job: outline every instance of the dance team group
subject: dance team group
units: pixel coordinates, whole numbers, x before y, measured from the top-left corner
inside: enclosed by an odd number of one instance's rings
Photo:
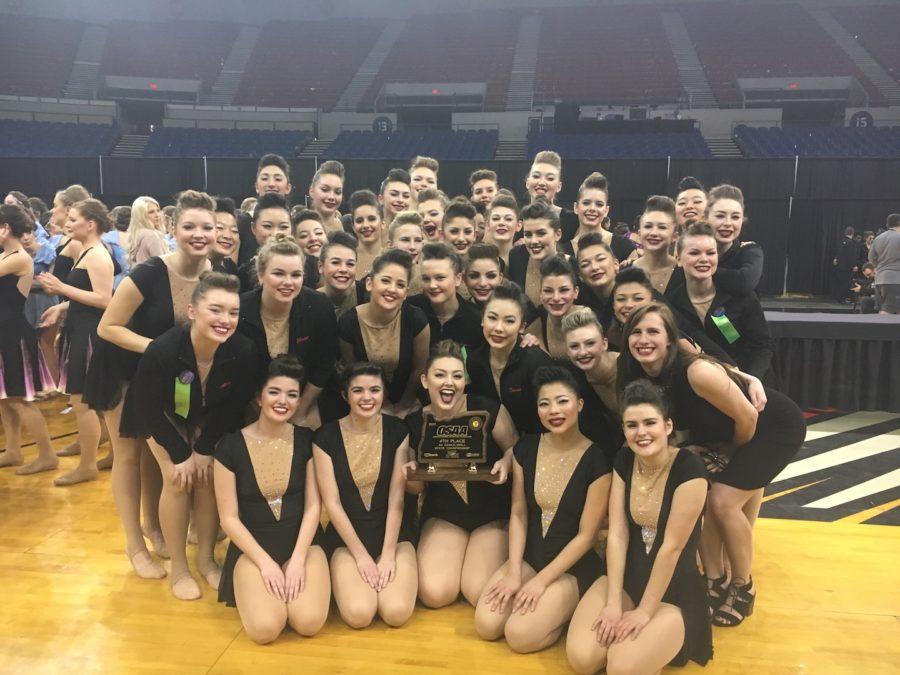
[[[181,601],[202,596],[185,551],[191,528],[196,538],[196,572],[227,606],[236,606],[246,633],[259,644],[274,641],[287,626],[306,637],[316,634],[327,620],[332,596],[344,623],[361,630],[378,616],[391,627],[405,624],[418,602],[436,609],[464,597],[474,608],[475,631],[485,640],[504,638],[515,652],[535,652],[556,643],[565,629],[568,663],[577,672],[655,673],[668,664],[705,663],[712,657],[712,626],[735,627],[752,614],[757,591],[752,575],[753,531],[764,487],[790,462],[805,438],[805,420],[795,403],[772,387],[773,345],[755,289],[764,267],[761,247],[741,239],[745,205],[739,188],[723,184],[707,192],[695,178],[683,179],[676,197],[648,197],[635,239],[609,232],[610,186],[599,172],[584,180],[572,209],[554,203],[562,185],[560,155],[541,151],[525,179],[529,202],[522,207],[489,169],[472,173],[470,198],[449,199],[438,189],[439,163],[417,156],[409,170],[391,169],[378,192],[355,191],[342,217],[344,170],[338,162],[322,163],[308,189],[309,208],[289,207],[290,171],[283,158],[270,154],[259,161],[255,200],[237,211],[232,200],[187,190],[166,214],[150,196],[136,200],[127,226],[114,230],[106,207],[77,185],[58,192],[48,222],[40,225],[15,195],[0,207],[0,408],[7,445],[0,462],[24,474],[58,468],[36,397],[53,388],[67,394],[76,417],[80,463],[55,484],[68,485],[97,478],[97,448],[105,425],[112,447],[112,486],[131,564],[141,578],[160,579],[168,574],[157,558],[171,558],[170,590]],[[418,482],[410,478],[426,415],[444,421],[469,411],[486,411],[490,481]],[[54,297],[33,329],[24,310],[30,292]],[[55,379],[38,337],[60,325]],[[38,458],[25,465],[20,442],[22,427],[36,440]],[[52,271],[40,271],[35,241],[55,249]],[[213,558],[220,527],[230,540],[223,566]]]

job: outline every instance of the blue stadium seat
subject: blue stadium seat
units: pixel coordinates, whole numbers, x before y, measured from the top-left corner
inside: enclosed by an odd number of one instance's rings
[[[109,154],[119,136],[119,128],[113,125],[37,122],[30,121],[0,120],[0,157],[90,157]]]
[[[529,134],[529,158],[541,150],[554,150],[567,159],[576,160],[617,159],[659,159],[669,157],[684,159],[698,159],[713,158],[712,154],[699,131],[695,131],[686,133],[602,134],[558,134],[554,132],[546,132]]]
[[[219,129],[164,127],[153,131],[143,153],[143,157],[210,157],[257,158],[267,153],[275,153],[291,157],[311,139],[311,134],[307,131]]]
[[[477,161],[493,159],[498,140],[498,132],[493,130],[455,131],[400,131],[389,133],[378,133],[367,131],[344,131],[329,145],[322,155],[322,159],[385,159],[406,161],[417,155],[429,156],[439,160],[466,160]]]
[[[850,158],[854,157],[877,158],[900,158],[900,127],[878,127],[862,128],[840,127],[821,127],[757,128],[739,125],[735,129],[735,138],[748,157],[765,158],[790,158],[796,156],[815,158]]]

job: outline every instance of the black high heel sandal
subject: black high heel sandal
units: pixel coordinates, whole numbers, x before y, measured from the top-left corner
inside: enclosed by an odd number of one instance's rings
[[[708,601],[710,613],[710,617],[726,602],[728,593],[728,579],[726,574],[718,578],[707,578]]]
[[[714,613],[712,620],[713,624],[720,627],[733,627],[740,624],[753,613],[756,596],[755,589],[751,578],[746,584],[738,585],[733,582],[728,586],[728,596],[726,600]]]

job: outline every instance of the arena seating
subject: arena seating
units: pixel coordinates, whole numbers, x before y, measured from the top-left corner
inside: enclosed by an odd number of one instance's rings
[[[359,131],[343,131],[323,153],[322,159],[386,159],[407,161],[419,154],[442,160],[492,160],[496,149],[499,134],[495,131],[480,130],[476,131],[402,131],[390,133],[379,133]]]
[[[0,88],[0,92],[6,94],[45,97],[59,97],[71,72],[76,52],[85,26],[77,21],[0,14]]]
[[[713,92],[722,106],[735,106],[743,103],[736,78],[808,76],[855,76],[868,91],[872,102],[883,102],[883,98],[830,36],[798,5],[786,3],[761,4],[703,3],[683,6],[680,10]]]
[[[175,21],[160,23],[141,21],[115,21],[110,24],[108,37],[101,65],[101,73],[108,75],[114,75],[201,80],[206,88],[212,85],[237,35],[238,28],[236,24],[212,21]]]
[[[747,156],[766,158],[808,157],[829,158],[869,157],[874,158],[900,157],[900,126],[889,127],[857,128],[846,127],[836,128],[754,128],[739,124],[735,130],[735,138]]]
[[[648,103],[673,102],[683,97],[678,71],[657,8],[613,6],[574,8],[556,8],[544,11],[536,74],[534,101],[549,103],[559,99],[585,104],[598,103]]]
[[[898,31],[900,24],[900,6],[888,6],[884,5],[872,6],[856,6],[850,7],[835,7],[830,10],[833,15],[850,33],[856,37],[861,46],[867,50],[896,80],[900,81],[900,50],[897,45]]]
[[[0,156],[7,157],[93,157],[109,154],[119,136],[119,128],[112,125],[59,123],[7,120],[0,120]]]
[[[152,133],[143,153],[144,157],[259,157],[267,153],[275,153],[287,156],[293,156],[311,139],[311,133],[303,131],[277,131],[230,129],[206,129],[163,127]]]
[[[329,109],[335,104],[374,45],[384,28],[385,22],[380,19],[336,19],[324,21],[275,21],[264,25],[246,68],[234,101],[235,105],[248,105],[278,107],[304,107]]]
[[[542,150],[555,150],[567,159],[578,160],[611,159],[650,159],[671,157],[685,159],[698,159],[713,158],[712,154],[699,131],[686,133],[606,134],[558,134],[554,132],[546,132],[529,135],[529,158]]]
[[[504,110],[521,15],[519,11],[503,10],[447,15],[412,16],[386,59],[379,73],[361,101],[359,110],[372,110],[379,93],[385,83],[487,83],[485,110]]]

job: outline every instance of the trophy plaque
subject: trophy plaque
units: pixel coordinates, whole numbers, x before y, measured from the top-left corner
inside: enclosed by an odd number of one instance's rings
[[[496,478],[490,473],[491,467],[486,466],[487,458],[487,433],[489,415],[488,411],[467,411],[462,415],[451,419],[437,420],[429,413],[424,414],[423,425],[420,442],[416,452],[417,469],[409,473],[409,480],[432,481],[492,481]]]

